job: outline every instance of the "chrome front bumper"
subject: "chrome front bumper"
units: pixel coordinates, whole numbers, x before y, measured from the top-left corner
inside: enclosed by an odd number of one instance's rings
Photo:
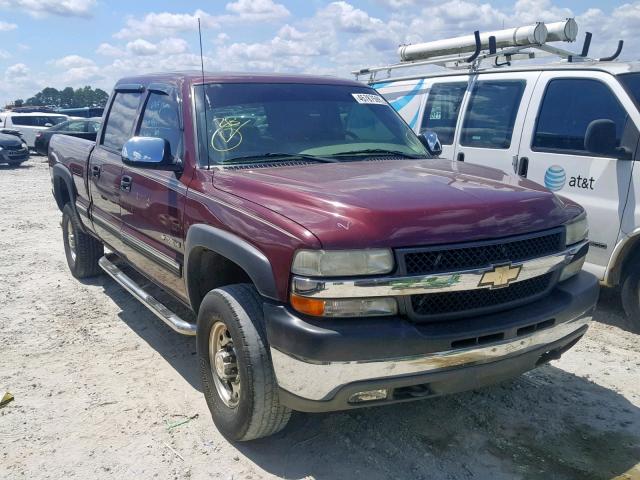
[[[271,355],[275,372],[280,388],[300,398],[313,401],[325,401],[332,398],[335,393],[347,385],[368,380],[379,380],[438,372],[461,367],[481,365],[506,359],[550,345],[584,329],[591,319],[591,314],[587,312],[577,318],[531,334],[481,346],[407,357],[369,361],[311,363],[283,353],[275,348],[271,347]]]

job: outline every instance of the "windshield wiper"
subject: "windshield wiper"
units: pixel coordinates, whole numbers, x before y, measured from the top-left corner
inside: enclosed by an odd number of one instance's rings
[[[401,156],[407,158],[415,159],[426,158],[426,156],[409,154],[404,152],[394,150],[380,149],[363,149],[361,150],[355,150],[335,153],[330,155],[331,157],[342,156],[352,156],[368,154],[388,155],[392,155]]]
[[[228,164],[244,163],[249,161],[253,161],[250,163],[266,163],[276,161],[276,159],[288,160],[293,159],[301,159],[324,163],[335,163],[339,160],[312,155],[299,153],[288,153],[268,152],[268,153],[235,157],[222,162],[223,165]]]

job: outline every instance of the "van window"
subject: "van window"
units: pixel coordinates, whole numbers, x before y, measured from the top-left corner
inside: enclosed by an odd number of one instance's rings
[[[514,125],[525,86],[525,81],[515,80],[489,80],[477,82],[473,89],[463,124],[460,143],[464,146],[498,149],[506,149],[510,147]]]
[[[141,94],[137,92],[126,93],[118,92],[115,97],[106,122],[102,143],[105,147],[120,151],[125,142],[129,140],[132,134],[138,106],[141,98]]]
[[[421,133],[428,130],[433,131],[437,134],[441,143],[445,145],[449,145],[453,144],[454,135],[460,108],[467,86],[467,82],[458,82],[454,83],[441,83],[435,84],[431,87],[425,109],[420,130]]]
[[[26,116],[12,116],[11,119],[13,125],[16,126],[31,126],[35,125],[34,121],[34,117]]]
[[[139,132],[139,136],[162,138],[169,141],[172,155],[176,157],[182,136],[179,127],[177,103],[167,95],[151,93],[148,99],[144,112]]]
[[[541,151],[555,151],[571,154],[595,156],[585,149],[585,136],[588,126],[595,120],[610,120],[615,123],[616,137],[616,147],[620,147],[623,143],[623,137],[629,137],[630,142],[637,142],[637,134],[633,125],[624,109],[608,86],[598,80],[572,78],[574,79],[558,79],[550,81],[547,87],[538,117],[536,128],[531,149]],[[635,150],[635,143],[633,143],[632,150]]]

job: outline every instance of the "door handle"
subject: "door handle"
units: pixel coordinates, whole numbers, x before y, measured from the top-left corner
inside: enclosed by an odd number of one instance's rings
[[[465,156],[464,152],[459,152],[457,156],[457,161],[464,162]]]
[[[99,179],[101,171],[101,167],[99,166],[93,166],[92,169],[92,176]]]
[[[123,176],[121,179],[120,185],[120,189],[124,191],[131,191],[132,179],[130,176]]]

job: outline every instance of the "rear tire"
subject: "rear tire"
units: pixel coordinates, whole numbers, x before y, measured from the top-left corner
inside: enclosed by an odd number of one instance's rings
[[[67,262],[70,270],[73,276],[79,279],[100,275],[101,270],[98,264],[99,259],[104,255],[104,249],[103,244],[93,237],[83,231],[72,209],[71,205],[67,203],[63,209],[62,227],[63,233],[63,241]]]
[[[197,346],[204,394],[214,422],[219,431],[230,440],[247,441],[271,435],[285,428],[292,411],[281,405],[278,396],[278,386],[273,369],[264,327],[262,308],[262,299],[254,287],[247,284],[238,284],[212,290],[205,297],[199,309],[197,333]]]
[[[640,332],[640,265],[634,264],[629,273],[622,282],[621,293],[623,307],[630,323],[632,329],[636,332]]]

